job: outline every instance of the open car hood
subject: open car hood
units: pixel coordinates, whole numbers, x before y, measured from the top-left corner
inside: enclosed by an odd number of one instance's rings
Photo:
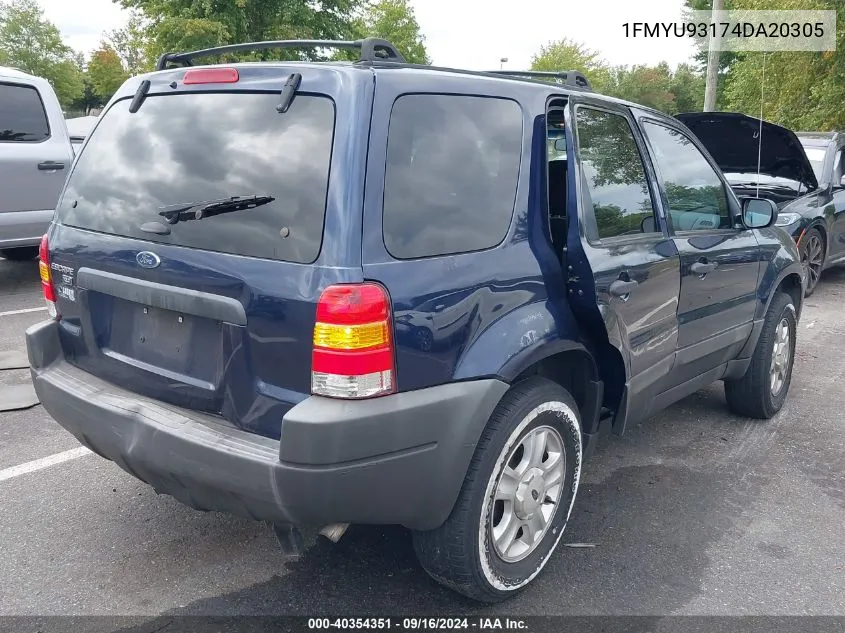
[[[758,158],[758,139],[761,129],[760,120],[740,113],[722,112],[703,112],[699,113],[685,113],[676,115],[702,142],[724,173],[739,173],[748,174],[751,181],[757,172]],[[817,189],[819,185],[807,156],[795,133],[788,129],[770,122],[762,121],[762,148],[759,152],[760,172],[766,175],[793,180],[801,183],[810,191]]]

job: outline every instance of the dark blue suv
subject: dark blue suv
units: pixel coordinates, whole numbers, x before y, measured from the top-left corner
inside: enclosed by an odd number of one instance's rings
[[[616,432],[714,381],[724,380],[728,406],[741,415],[770,419],[782,406],[789,387],[804,282],[794,241],[773,225],[777,210],[769,200],[737,198],[699,142],[680,122],[656,111],[594,94],[580,73],[506,75],[408,65],[387,41],[275,42],[165,55],[157,72],[130,79],[112,99],[72,169],[39,257],[42,285],[53,318],[27,331],[34,386],[48,412],[86,446],[157,489],[197,509],[226,511],[276,524],[281,535],[296,536],[289,526],[312,526],[337,539],[347,524],[400,524],[411,528],[420,562],[435,579],[473,598],[496,602],[524,587],[541,571],[560,540],[576,495],[582,461],[604,431]],[[267,62],[193,66],[196,57],[273,47],[330,45],[361,49],[359,62]]]

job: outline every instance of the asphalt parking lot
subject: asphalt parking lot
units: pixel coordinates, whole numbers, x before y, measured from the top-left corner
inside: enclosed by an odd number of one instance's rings
[[[606,438],[588,463],[564,543],[595,543],[595,548],[561,548],[532,587],[503,606],[479,606],[452,594],[429,579],[415,561],[407,532],[393,527],[352,527],[336,546],[321,538],[298,560],[283,559],[269,526],[220,514],[195,512],[157,494],[112,464],[92,454],[66,453],[80,445],[39,407],[0,415],[0,615],[298,614],[438,614],[845,615],[845,302],[845,269],[826,272],[814,296],[808,299],[799,329],[795,371],[787,406],[768,424],[736,418],[728,412],[720,384],[698,393],[619,437]],[[24,328],[44,318],[36,264],[0,261],[0,351],[24,349]],[[0,371],[0,387],[29,381],[28,370]]]

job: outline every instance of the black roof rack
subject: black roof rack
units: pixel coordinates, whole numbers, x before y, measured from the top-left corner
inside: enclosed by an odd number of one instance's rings
[[[165,70],[170,63],[179,66],[191,66],[194,58],[230,53],[272,49],[293,48],[317,48],[360,49],[359,61],[390,61],[404,63],[404,59],[395,46],[387,40],[375,38],[367,38],[361,40],[353,41],[331,40],[284,40],[255,42],[221,46],[189,52],[173,53],[166,53],[160,57],[157,63],[156,70]]]
[[[492,70],[487,72],[493,74],[517,77],[545,79],[561,79],[565,85],[576,87],[588,90],[592,90],[591,84],[584,74],[578,71],[567,71],[563,72],[555,71],[527,71],[505,70]]]

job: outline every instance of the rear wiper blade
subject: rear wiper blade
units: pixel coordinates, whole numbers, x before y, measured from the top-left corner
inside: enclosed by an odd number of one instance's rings
[[[161,207],[158,214],[166,219],[168,224],[175,224],[180,221],[198,220],[215,215],[254,208],[274,201],[275,197],[268,195],[251,195],[249,196],[235,196],[214,200],[183,204],[178,204]]]

